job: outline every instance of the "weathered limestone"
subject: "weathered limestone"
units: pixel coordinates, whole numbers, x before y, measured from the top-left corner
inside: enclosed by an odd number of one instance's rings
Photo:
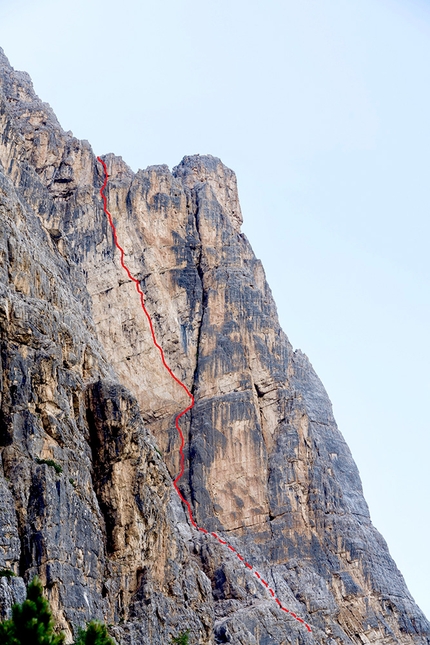
[[[51,109],[36,97],[27,74],[15,72],[0,52],[0,323],[2,350],[0,369],[0,436],[2,464],[0,471],[0,566],[13,569],[19,578],[0,581],[0,603],[5,613],[27,579],[37,572],[45,584],[59,624],[71,638],[76,625],[93,616],[105,619],[119,644],[167,643],[170,635],[190,627],[192,643],[273,644],[430,644],[430,626],[411,597],[382,537],[372,526],[356,466],[334,420],[328,396],[304,353],[294,351],[279,325],[275,305],[261,265],[240,229],[242,220],[234,173],[212,156],[187,156],[172,172],[165,166],[153,166],[134,174],[118,156],[104,156],[110,175],[106,195],[131,272],[140,279],[157,336],[171,367],[193,393],[197,403],[182,423],[187,440],[186,471],[180,483],[200,526],[223,535],[263,573],[283,603],[313,626],[312,635],[280,610],[252,575],[221,545],[191,529],[170,483],[179,465],[175,414],[188,405],[188,398],[162,367],[134,286],[122,270],[98,193],[104,177],[89,145],[62,131]],[[62,473],[36,459],[52,459],[63,467]]]

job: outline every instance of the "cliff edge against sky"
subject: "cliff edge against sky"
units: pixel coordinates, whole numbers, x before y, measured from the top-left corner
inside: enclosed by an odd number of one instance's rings
[[[294,350],[278,323],[276,308],[262,268],[240,228],[242,220],[234,173],[212,156],[186,156],[174,170],[158,165],[133,173],[119,156],[104,156],[110,176],[106,194],[128,265],[141,284],[158,339],[173,370],[195,396],[196,405],[182,423],[187,440],[186,471],[180,483],[199,525],[227,537],[265,576],[283,603],[313,626],[311,634],[279,608],[243,566],[215,540],[192,529],[171,483],[179,468],[179,442],[173,419],[189,402],[161,365],[134,287],[121,268],[99,194],[104,174],[89,144],[63,131],[50,107],[36,97],[28,74],[13,70],[0,49],[0,320],[1,342],[0,387],[0,568],[12,568],[17,578],[0,578],[0,607],[4,617],[13,601],[24,597],[24,581],[39,573],[59,624],[71,641],[77,626],[96,616],[111,625],[110,631],[121,645],[166,643],[181,630],[190,628],[192,643],[347,645],[365,643],[413,645],[430,643],[430,625],[412,599],[381,535],[372,526],[354,459],[336,425],[328,396],[305,354]],[[63,471],[45,464],[52,459]]]

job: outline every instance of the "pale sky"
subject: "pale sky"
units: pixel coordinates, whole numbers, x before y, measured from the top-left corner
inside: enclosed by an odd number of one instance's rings
[[[90,141],[96,154],[117,153],[135,170],[160,162],[174,167],[186,154],[214,154],[236,172],[244,219],[243,229],[264,266],[278,306],[281,323],[295,348],[305,351],[329,392],[337,421],[359,467],[373,522],[383,534],[415,600],[430,618],[428,537],[430,532],[429,404],[430,396],[429,194],[430,108],[430,3],[419,0],[273,0],[75,0],[0,0],[0,43],[14,68],[29,72],[40,97],[51,104],[64,128]]]

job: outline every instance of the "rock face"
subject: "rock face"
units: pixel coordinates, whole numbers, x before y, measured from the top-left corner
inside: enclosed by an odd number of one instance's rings
[[[72,642],[77,626],[94,617],[107,621],[118,644],[163,644],[187,628],[193,644],[417,644],[430,644],[430,625],[412,599],[384,541],[372,525],[355,463],[335,423],[328,397],[305,354],[294,350],[279,325],[275,305],[261,265],[240,229],[242,220],[234,173],[214,157],[188,156],[171,172],[167,166],[155,166],[133,173],[119,156],[104,156],[110,174],[106,195],[130,269],[140,281],[157,335],[172,369],[194,394],[197,405],[181,422],[187,439],[186,471],[180,485],[200,525],[223,536],[263,573],[283,603],[312,626],[312,633],[282,611],[235,556],[210,537],[192,530],[171,483],[179,468],[179,442],[173,419],[189,402],[162,366],[134,287],[121,268],[99,194],[104,174],[89,145],[62,130],[49,106],[37,99],[27,74],[13,71],[0,49],[0,320],[1,342],[0,385],[0,568],[14,570],[17,578],[0,577],[0,605],[3,617],[23,594],[23,583],[37,573],[44,583],[58,623]]]

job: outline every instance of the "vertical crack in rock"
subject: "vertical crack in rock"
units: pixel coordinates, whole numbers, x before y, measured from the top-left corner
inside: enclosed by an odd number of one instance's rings
[[[196,266],[198,278],[200,282],[201,296],[201,308],[196,341],[196,353],[195,366],[193,375],[191,392],[196,400],[197,393],[199,365],[201,348],[201,340],[203,325],[203,321],[206,314],[207,302],[207,294],[204,285],[204,278],[201,264],[202,258],[202,245],[199,228],[198,208],[199,210],[198,197],[193,190],[191,207],[194,211],[194,218],[196,230],[199,241],[199,248],[196,260]],[[193,485],[194,473],[193,469],[194,463],[194,453],[191,449],[193,442],[193,436],[192,432],[193,422],[193,410],[191,410],[188,428],[188,439],[187,448],[189,457],[188,476],[188,494],[195,513],[195,489]]]

